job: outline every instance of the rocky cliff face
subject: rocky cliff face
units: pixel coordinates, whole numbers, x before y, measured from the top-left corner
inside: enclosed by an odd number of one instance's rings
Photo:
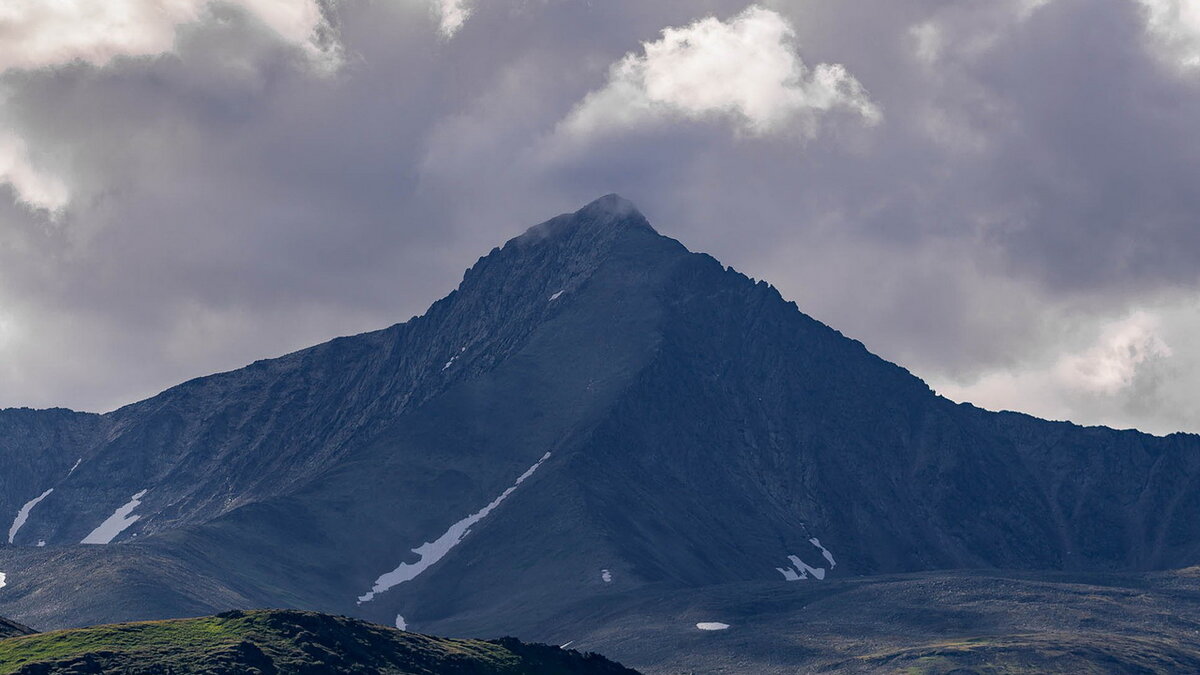
[[[24,635],[33,634],[33,630],[19,623],[0,617],[0,639]]]
[[[819,584],[855,575],[973,567],[1037,570],[1146,570],[1192,565],[1200,556],[1200,439],[1187,434],[1162,438],[987,412],[938,397],[915,377],[806,315],[774,290],[656,233],[630,203],[612,195],[534,228],[478,261],[455,291],[409,322],[182,385],[102,417],[55,411],[3,411],[0,451],[24,472],[2,484],[0,503],[14,516],[39,495],[0,560],[9,584],[0,591],[0,612],[44,627],[200,613],[240,606],[290,606],[332,611],[462,634],[501,634],[515,621],[532,628],[609,596],[647,589],[693,589],[731,583]],[[80,546],[109,536],[108,546]]]
[[[16,516],[23,506],[47,490],[59,485],[72,473],[72,469],[90,445],[103,435],[107,422],[102,416],[59,409],[48,410],[8,409],[0,411],[0,463],[3,467],[0,477],[0,512]]]

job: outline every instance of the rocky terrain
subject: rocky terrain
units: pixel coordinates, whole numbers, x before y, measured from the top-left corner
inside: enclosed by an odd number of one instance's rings
[[[766,282],[753,280],[655,231],[631,203],[610,196],[533,228],[477,261],[456,290],[411,321],[186,383],[106,415],[20,410],[0,411],[0,507],[11,513],[8,544],[0,547],[0,613],[43,629],[208,614],[235,608],[290,607],[338,613],[439,634],[517,637],[560,644],[573,639],[647,671],[688,662],[690,640],[729,640],[737,630],[701,631],[702,616],[680,619],[675,601],[703,603],[736,592],[800,603],[777,616],[781,629],[807,636],[811,598],[859,584],[890,590],[894,575],[935,574],[969,591],[973,577],[957,570],[1003,570],[1012,575],[1120,575],[1135,587],[1159,572],[1200,563],[1200,436],[1160,437],[983,410],[940,397],[915,376],[803,313]],[[845,658],[876,656],[885,664],[982,654],[981,648],[954,647],[929,655],[927,642],[888,639]],[[808,649],[765,650],[744,656],[782,665],[858,663]],[[987,626],[968,623],[931,629],[928,639],[979,637]],[[842,593],[848,611],[871,612],[883,601],[869,593]],[[961,612],[960,595],[927,596],[930,614]],[[665,623],[689,640],[657,641],[643,632]],[[873,645],[853,624],[844,626],[846,644]],[[1181,582],[1172,599],[1186,603],[1195,589]],[[1019,630],[994,630],[1017,649]],[[1023,615],[997,609],[1000,623]]]
[[[35,631],[21,624],[14,622],[0,616],[0,639],[4,638],[30,634]]]
[[[975,571],[938,571],[850,578],[804,586],[757,582],[719,585],[682,593],[672,589],[646,589],[562,613],[572,621],[519,627],[519,632],[572,641],[572,647],[616,655],[647,673],[678,675],[690,673],[760,673],[778,675],[798,672],[983,675],[1021,673],[1200,673],[1200,577],[1194,571],[1141,574]],[[701,623],[729,626],[712,632],[695,629]],[[453,622],[444,622],[437,629],[454,631]]]

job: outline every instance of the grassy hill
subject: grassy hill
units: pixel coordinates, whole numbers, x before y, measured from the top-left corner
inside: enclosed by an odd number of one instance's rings
[[[302,611],[234,611],[210,617],[107,625],[18,636],[0,640],[0,674],[39,675],[105,673],[119,672],[127,675],[240,674],[329,674],[356,673],[478,675],[506,674],[553,675],[620,675],[637,673],[596,655],[563,650],[555,647],[522,643],[514,639],[484,640],[445,639],[410,633],[352,619]]]

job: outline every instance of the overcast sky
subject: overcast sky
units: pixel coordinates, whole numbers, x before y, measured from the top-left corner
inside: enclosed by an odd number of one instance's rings
[[[1200,4],[1195,0],[790,0],[752,4],[712,0],[75,0],[8,0],[0,6],[0,405],[110,410],[180,381],[410,318],[453,288],[474,259],[527,227],[612,191],[627,196],[665,233],[777,287],[805,311],[909,369],[952,398],[1054,418],[1154,431],[1200,430]]]

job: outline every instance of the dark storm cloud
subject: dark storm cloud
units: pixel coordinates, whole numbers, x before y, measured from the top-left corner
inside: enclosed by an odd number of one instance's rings
[[[1021,2],[763,2],[762,22],[776,16],[795,33],[763,58],[801,58],[809,76],[824,64],[840,64],[881,116],[872,123],[848,98],[819,110],[803,79],[772,87],[770,77],[722,90],[718,81],[702,100],[646,98],[646,44],[709,15],[721,20],[686,43],[699,51],[737,44],[745,2],[476,2],[454,35],[440,33],[436,3],[346,1],[330,6],[342,57],[337,69],[314,67],[311,49],[232,9],[182,27],[171,53],[6,73],[0,87],[0,118],[28,144],[30,158],[69,187],[70,204],[56,217],[16,204],[19,193],[5,192],[0,213],[0,324],[0,403],[106,408],[194,375],[407,318],[451,288],[473,259],[524,227],[613,190],[632,198],[661,230],[779,287],[805,309],[956,394],[1052,415],[1164,429],[1200,426],[1189,397],[1200,385],[1186,334],[1195,321],[1200,154],[1200,70],[1176,62],[1146,29],[1145,5],[1133,0]],[[1117,373],[1112,391],[1071,370],[1082,354]],[[788,115],[754,126],[761,100],[791,107]],[[1144,346],[1141,362],[1120,361],[1122,340]],[[612,121],[631,94],[649,111]],[[586,108],[609,126],[593,129],[571,123]],[[633,74],[613,68],[632,52]]]

